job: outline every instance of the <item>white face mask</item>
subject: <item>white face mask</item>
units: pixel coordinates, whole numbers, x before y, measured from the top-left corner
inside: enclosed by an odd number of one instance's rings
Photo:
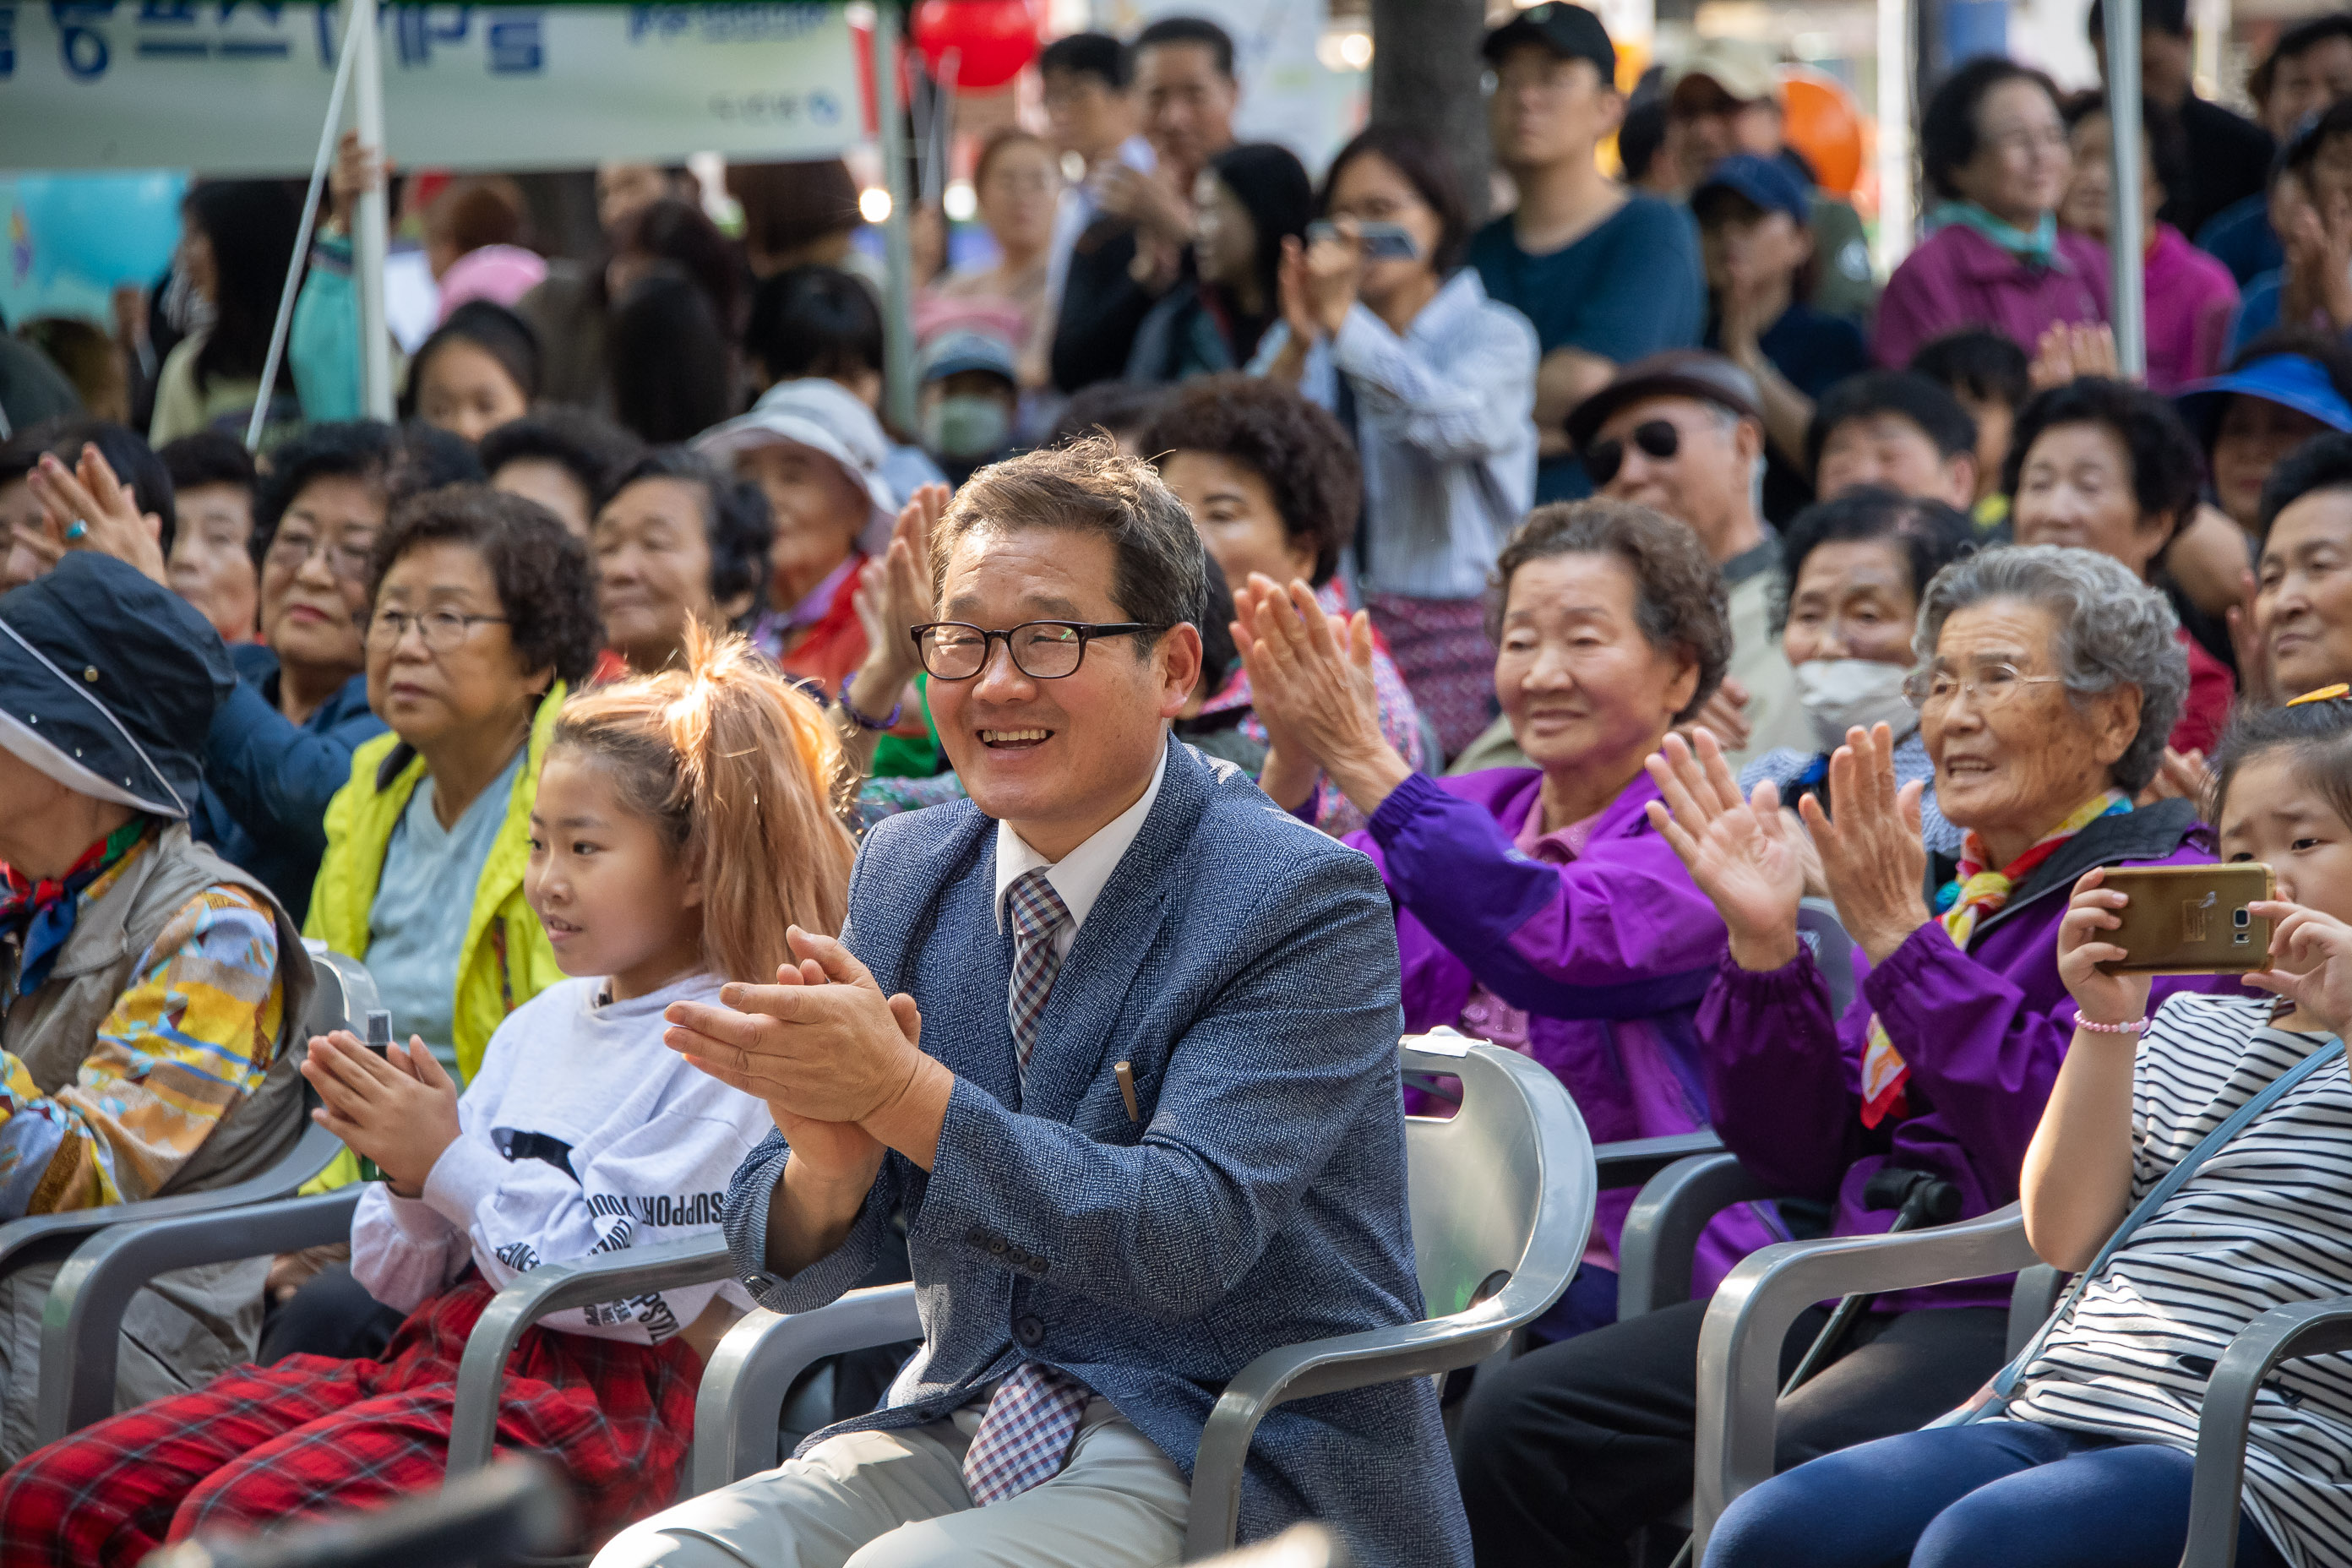
[[[1793,667],[1800,697],[1822,750],[1828,752],[1846,743],[1848,729],[1886,722],[1899,738],[1916,725],[1916,713],[1902,693],[1908,667],[1872,660],[1845,658],[1802,662]]]
[[[994,457],[1007,443],[1011,435],[1011,417],[1003,401],[987,395],[959,395],[944,396],[926,412],[923,421],[924,446],[935,456],[953,461],[970,462]]]

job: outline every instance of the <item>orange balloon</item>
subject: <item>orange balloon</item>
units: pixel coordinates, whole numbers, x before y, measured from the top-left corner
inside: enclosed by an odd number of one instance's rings
[[[1842,196],[1852,195],[1864,161],[1864,125],[1853,100],[1842,83],[1827,74],[1803,67],[1783,68],[1784,139],[1811,164],[1821,188]]]

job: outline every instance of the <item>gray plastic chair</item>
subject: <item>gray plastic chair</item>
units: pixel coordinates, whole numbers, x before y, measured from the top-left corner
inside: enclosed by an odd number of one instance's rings
[[[1789,1329],[1808,1306],[1849,1293],[1916,1289],[2032,1269],[2039,1261],[2027,1243],[2020,1208],[2014,1205],[1977,1218],[1899,1235],[1838,1237],[1769,1245],[1742,1260],[1722,1282],[1709,1306],[1698,1347],[1693,1559],[1703,1562],[1707,1537],[1729,1502],[1772,1475],[1781,1348]]]
[[[50,1410],[64,1410],[69,1398],[61,1381],[51,1378],[46,1347],[52,1316],[58,1311],[56,1290],[73,1274],[72,1258],[79,1250],[128,1227],[175,1218],[202,1218],[286,1198],[324,1171],[344,1147],[335,1136],[310,1121],[309,1111],[317,1102],[306,1085],[298,1108],[303,1125],[292,1148],[263,1173],[228,1185],[117,1205],[31,1216],[0,1225],[0,1278],[46,1262],[63,1264],[43,1310],[44,1351],[36,1436],[44,1443],[71,1428],[51,1426]],[[351,1027],[378,1003],[374,982],[362,963],[312,942],[305,942],[317,980],[309,1014],[290,1039],[298,1050],[309,1036]],[[92,1413],[82,1424],[112,1414],[116,1342],[110,1333],[102,1359],[105,1380],[84,1401]],[[109,1325],[116,1334],[133,1288],[113,1312]],[[142,1276],[139,1286],[164,1268]]]
[[[49,1442],[111,1414],[119,1325],[131,1296],[152,1277],[175,1268],[295,1250],[348,1239],[363,1184],[331,1192],[220,1214],[172,1218],[117,1229],[86,1246],[69,1260],[52,1290],[44,1320],[38,1441]],[[453,1478],[480,1468],[490,1460],[507,1360],[528,1326],[556,1311],[732,1276],[723,1238],[715,1235],[530,1269],[496,1295],[478,1320],[460,1363],[446,1474]]]
[[[1800,939],[1811,952],[1816,967],[1822,973],[1832,996],[1831,1017],[1842,1020],[1855,994],[1853,958],[1855,945],[1837,918],[1834,904],[1825,898],[1813,897],[1801,900],[1797,921]]]
[[[198,1214],[284,1197],[315,1176],[343,1149],[340,1142],[310,1121],[307,1085],[300,1134],[289,1152],[264,1173],[230,1185],[116,1205],[28,1216],[0,1225],[0,1278],[38,1264],[63,1261],[89,1237],[114,1226],[173,1215]],[[305,942],[318,980],[308,1018],[291,1038],[298,1047],[310,1035],[349,1026],[376,1004],[375,985],[362,963]]]
[[[1451,1119],[1407,1118],[1409,1197],[1421,1287],[1432,1316],[1417,1324],[1344,1335],[1268,1352],[1244,1366],[1227,1386],[1207,1422],[1195,1459],[1185,1561],[1199,1561],[1232,1549],[1244,1467],[1255,1430],[1268,1411],[1286,1401],[1470,1366],[1506,1348],[1517,1330],[1541,1314],[1564,1290],[1588,1239],[1597,1197],[1592,1151],[1581,1119],[1557,1079],[1530,1058],[1448,1033],[1406,1038],[1400,1047],[1403,1069],[1459,1079],[1464,1107]],[[726,1486],[777,1464],[779,1416],[793,1380],[821,1357],[922,1336],[912,1283],[854,1291],[821,1310],[790,1316],[758,1310],[730,1330],[707,1366],[698,1398],[689,1496]]]
[[[2340,1298],[2270,1310],[2256,1317],[2234,1337],[2209,1379],[2200,1415],[2187,1541],[2181,1568],[2233,1568],[2241,1513],[2244,1458],[2252,1407],[2264,1380],[2281,1362],[2352,1350],[2352,1299]]]

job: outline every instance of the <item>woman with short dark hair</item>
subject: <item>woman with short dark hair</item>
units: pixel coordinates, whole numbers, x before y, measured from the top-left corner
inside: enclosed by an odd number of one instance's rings
[[[1534,496],[1537,435],[1531,419],[1538,342],[1525,317],[1488,298],[1475,269],[1460,266],[1469,230],[1460,185],[1443,150],[1413,132],[1377,126],[1358,135],[1335,157],[1318,197],[1317,215],[1333,226],[1308,245],[1286,240],[1280,281],[1282,320],[1270,329],[1251,370],[1295,387],[1339,416],[1360,450],[1366,501],[1353,572],[1370,610],[1447,755],[1461,751],[1486,726],[1493,648],[1484,631],[1486,569]]]
[[[472,443],[491,430],[528,414],[537,395],[540,379],[540,347],[531,327],[512,310],[487,300],[473,300],[455,309],[409,362],[407,384],[399,408],[403,418],[415,417]]]
[[[363,647],[370,560],[388,513],[415,495],[481,477],[472,452],[458,437],[421,424],[352,421],[315,425],[277,449],[255,496],[249,548],[257,575],[259,640],[230,650],[240,681],[215,716],[205,745],[205,791],[196,821],[198,837],[267,882],[298,920],[305,916],[326,838],[324,821],[330,802],[350,777],[352,751],[384,729],[369,705]]]
[[[1375,859],[1396,906],[1406,1028],[1450,1026],[1525,1052],[1562,1079],[1597,1142],[1689,1132],[1708,1123],[1696,1011],[1723,942],[1723,922],[1643,813],[1660,796],[1643,764],[1675,724],[1686,723],[1720,683],[1732,652],[1727,595],[1718,573],[1689,529],[1633,502],[1591,500],[1536,508],[1499,556],[1491,629],[1499,646],[1492,679],[1515,741],[1535,764],[1434,779],[1414,771],[1381,735],[1370,677],[1371,635],[1364,617],[1327,617],[1301,585],[1237,590],[1241,652],[1276,745],[1264,781],[1276,803],[1297,810],[1308,799],[1295,781],[1327,775],[1370,823],[1347,840]],[[1616,1244],[1633,1193],[1603,1193],[1584,1265],[1537,1332],[1560,1340],[1614,1321]],[[1745,1253],[1779,1234],[1764,1211],[1739,1207],[1714,1222],[1700,1245],[1696,1279],[1705,1292]]]
[[[1325,614],[1342,614],[1349,607],[1337,568],[1355,531],[1361,491],[1355,457],[1335,418],[1292,390],[1265,378],[1226,374],[1195,379],[1172,392],[1144,433],[1139,446],[1186,509],[1230,591],[1238,595],[1253,579],[1308,585]],[[1419,710],[1400,670],[1384,649],[1374,648],[1373,668],[1383,734],[1412,767],[1433,768],[1439,759],[1426,746]],[[1236,665],[1201,706],[1201,718],[1232,714],[1244,734],[1262,746],[1268,739],[1263,721],[1252,710],[1249,675]],[[1363,826],[1361,816],[1327,777],[1318,787],[1317,821],[1328,831],[1340,835]]]
[[[2032,353],[2044,331],[2055,325],[2105,322],[2109,314],[2107,258],[2104,245],[2058,227],[2055,214],[2066,188],[2073,156],[2054,87],[2043,73],[1999,57],[1983,57],[1962,65],[1936,90],[1922,118],[1919,142],[1924,174],[1937,204],[1927,215],[1932,232],[1897,268],[1882,297],[1872,345],[1877,363],[1902,369],[1921,344],[1967,324],[1990,325]]]
[[[1193,195],[1199,216],[1192,246],[1194,277],[1184,279],[1175,252],[1145,247],[1134,268],[1138,279],[1160,297],[1137,328],[1124,374],[1128,380],[1164,383],[1246,366],[1280,311],[1277,276],[1285,242],[1301,236],[1311,215],[1312,185],[1304,167],[1287,149],[1273,143],[1253,142],[1232,147],[1212,158],[1198,178]]]
[[[2190,686],[2186,704],[2169,743],[2180,752],[2207,752],[2218,738],[2236,691],[2232,671],[2217,654],[2229,651],[2228,633],[2201,614],[2161,568],[2165,553],[2195,515],[2200,479],[2197,447],[2169,401],[2143,387],[2085,376],[2042,392],[2020,410],[2004,477],[2017,543],[2077,546],[2109,556],[2165,593],[2183,625],[2179,636],[2188,654]]]
[[[773,529],[767,502],[758,486],[734,478],[711,460],[680,446],[655,449],[617,478],[592,525],[587,542],[596,575],[596,595],[604,639],[638,675],[684,665],[690,625],[699,624],[709,631],[741,630],[763,602]]]
[[[1915,663],[1911,637],[1926,586],[1942,568],[1969,551],[1976,540],[1969,517],[1946,503],[1867,484],[1803,510],[1784,531],[1775,616],[1784,654],[1796,674],[1798,693],[1814,730],[1813,747],[1775,749],[1748,763],[1738,774],[1743,794],[1769,780],[1792,807],[1803,795],[1820,794],[1827,809],[1830,758],[1853,729],[1887,722],[1896,739],[1893,760],[1898,782],[1927,781],[1920,799],[1923,837],[1937,851],[1957,851],[1960,837],[1935,807],[1931,763],[1904,684]]]

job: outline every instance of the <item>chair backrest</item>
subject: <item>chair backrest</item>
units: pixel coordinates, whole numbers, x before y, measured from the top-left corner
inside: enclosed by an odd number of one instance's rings
[[[1810,898],[1801,900],[1798,915],[1799,937],[1811,952],[1816,965],[1822,973],[1832,994],[1832,1018],[1841,1019],[1854,998],[1853,943],[1836,916],[1834,906],[1824,899]]]
[[[1574,1105],[1556,1079],[1531,1059],[1458,1035],[1410,1037],[1400,1046],[1403,1069],[1455,1077],[1463,1086],[1460,1110],[1449,1119],[1406,1118],[1410,1205],[1418,1273],[1428,1317],[1450,1316],[1501,1290],[1515,1322],[1532,1319],[1557,1300],[1584,1250],[1598,1198],[1597,1173],[1589,1134]]]

